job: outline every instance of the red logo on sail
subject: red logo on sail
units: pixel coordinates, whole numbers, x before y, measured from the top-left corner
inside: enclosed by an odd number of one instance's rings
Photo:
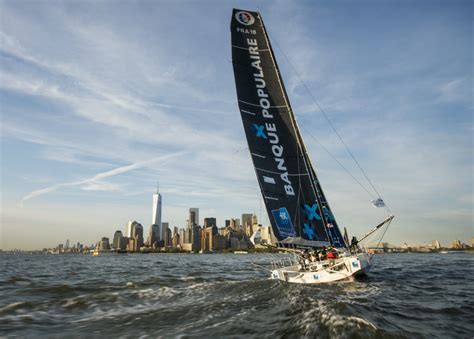
[[[249,13],[244,11],[240,11],[236,13],[235,17],[238,22],[242,24],[247,26],[252,25],[255,21],[254,17]]]

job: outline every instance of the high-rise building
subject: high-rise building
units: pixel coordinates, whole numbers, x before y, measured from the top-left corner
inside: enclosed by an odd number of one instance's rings
[[[172,247],[177,248],[180,243],[180,237],[178,232],[174,232],[176,233],[173,233],[172,243]]]
[[[218,230],[218,234],[225,237],[226,236],[229,234],[230,230],[230,228],[228,227],[222,227],[224,228],[219,228]]]
[[[120,249],[123,250],[127,250],[127,249],[129,242],[129,238],[125,236],[124,235],[121,239],[120,245]]]
[[[129,238],[131,237],[132,227],[133,223],[137,222],[135,221],[129,221],[126,225],[125,236]]]
[[[158,241],[163,239],[162,238],[162,223],[161,219],[162,215],[162,197],[160,193],[159,192],[159,188],[157,185],[157,191],[153,195],[152,216],[152,225],[158,225],[158,231],[157,236],[159,237]]]
[[[275,243],[274,238],[272,235],[272,228],[269,226],[265,226],[263,227],[260,225],[261,242],[263,243],[270,244],[272,244],[271,245]]]
[[[188,228],[184,230],[183,244],[186,243],[191,243],[192,231],[192,229]]]
[[[114,236],[112,246],[115,249],[121,249],[121,245],[123,236],[121,231],[119,230],[117,230],[114,234]]]
[[[137,221],[129,221],[126,225],[125,235],[123,236],[130,238],[132,237],[132,230],[134,227],[134,225],[139,224]]]
[[[133,238],[126,238],[128,239],[127,250],[132,252],[136,251],[136,240]]]
[[[101,242],[100,240],[97,246],[97,249],[100,251],[104,250],[108,250],[110,249],[109,238],[105,237],[102,237]]]
[[[244,234],[248,236],[252,235],[252,214],[242,214],[241,219],[241,223],[243,231]]]
[[[252,217],[252,226],[250,232],[250,236],[251,236],[257,231],[259,226],[258,224],[258,220],[256,214],[254,213]]]
[[[191,235],[192,250],[195,251],[199,251],[201,248],[202,228],[199,225],[195,224],[193,224]]]
[[[237,217],[237,219],[232,218],[230,221],[230,226],[233,230],[237,232],[238,230],[239,232],[240,226],[240,221]]]
[[[248,214],[242,214],[241,218],[241,222],[242,226],[246,225],[250,225],[252,224],[252,220],[253,214],[246,213]]]
[[[150,226],[149,232],[146,243],[147,243],[147,245],[152,247],[159,242],[160,238],[159,233],[160,230],[158,225],[154,224]]]
[[[452,241],[451,244],[450,248],[458,249],[462,248],[462,245],[460,240],[456,239]]]
[[[164,247],[172,247],[172,233],[168,226],[167,228],[166,226],[165,230],[164,245]]]
[[[169,228],[169,223],[167,222],[162,222],[162,229],[161,227],[162,234],[161,238],[164,242],[167,239],[166,236],[167,233],[166,233]]]
[[[216,219],[217,218],[211,217],[207,217],[209,218],[204,218],[204,226],[205,228],[215,226],[217,226]]]
[[[143,245],[143,226],[140,224],[136,222],[132,225],[132,227],[131,238],[135,240],[134,245],[134,251],[138,251]]]
[[[252,225],[253,225],[257,224],[258,226],[258,222],[257,215],[254,213],[252,217]]]
[[[441,247],[441,245],[439,241],[437,240],[433,240],[431,244],[431,247],[435,249],[440,249]]]
[[[225,220],[225,227],[230,227],[230,220]]]
[[[213,225],[205,227],[202,231],[201,240],[201,250],[206,252],[209,251],[213,251],[217,250],[216,246],[218,245],[215,241],[217,236],[219,236],[218,234],[218,230],[217,226]]]
[[[188,227],[191,228],[195,223],[195,225],[199,225],[199,208],[190,208],[189,211],[189,223]]]

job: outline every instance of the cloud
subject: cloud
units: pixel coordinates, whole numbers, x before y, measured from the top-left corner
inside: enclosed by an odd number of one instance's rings
[[[466,100],[469,96],[469,87],[466,83],[466,80],[463,78],[456,78],[458,79],[450,80],[447,82],[442,84],[439,88],[440,97],[439,98],[440,101],[449,103],[453,103]]]
[[[107,183],[105,183],[101,180],[111,177],[145,167],[157,162],[164,163],[168,160],[182,156],[185,153],[178,153],[174,154],[162,156],[151,159],[115,168],[111,170],[99,173],[92,177],[76,181],[58,184],[31,192],[22,198],[19,204],[23,207],[25,202],[39,196],[53,192],[61,188],[76,186],[83,186],[83,190],[116,190],[117,186]]]

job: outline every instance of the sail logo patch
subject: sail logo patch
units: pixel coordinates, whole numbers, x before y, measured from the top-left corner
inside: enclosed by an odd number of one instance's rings
[[[248,26],[252,25],[255,21],[255,18],[249,13],[244,11],[240,11],[235,14],[235,16],[236,20],[240,23],[244,25]]]
[[[292,237],[296,235],[296,233],[289,214],[288,210],[284,207],[274,210],[271,211],[277,227],[279,233],[281,237]]]
[[[267,139],[267,137],[264,132],[264,125],[258,125],[254,123],[253,122],[252,126],[256,134],[256,136],[262,138]]]
[[[304,204],[304,211],[306,215],[307,215],[309,220],[318,219],[316,220],[321,220],[321,218],[319,214],[317,213],[318,205],[319,204],[307,205],[309,204]]]

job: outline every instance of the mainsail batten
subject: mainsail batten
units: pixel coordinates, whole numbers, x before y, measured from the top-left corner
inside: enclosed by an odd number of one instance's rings
[[[234,9],[231,21],[233,66],[239,106],[246,136],[257,178],[274,233],[278,240],[293,244],[302,244],[306,246],[319,246],[330,243],[337,247],[345,247],[342,236],[322,190],[308,155],[291,108],[269,40],[259,13]]]

